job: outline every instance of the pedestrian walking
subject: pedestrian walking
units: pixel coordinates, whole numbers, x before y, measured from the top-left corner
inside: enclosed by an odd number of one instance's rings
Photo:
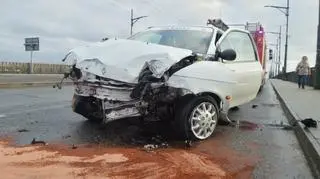
[[[298,64],[296,68],[296,72],[298,76],[298,87],[304,89],[305,87],[307,78],[311,71],[310,72],[310,67],[309,65],[307,56],[303,56],[301,61]]]

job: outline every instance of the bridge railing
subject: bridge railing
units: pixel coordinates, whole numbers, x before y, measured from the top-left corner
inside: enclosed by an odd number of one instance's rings
[[[36,64],[32,64],[33,73],[36,74],[60,74],[64,73],[67,69],[67,66],[62,64],[50,64],[34,63]],[[29,72],[30,64],[30,63],[10,62],[0,62],[0,73],[7,73],[22,74],[26,74]]]
[[[297,83],[298,77],[297,73],[295,72],[289,72],[284,74],[280,74],[274,78],[278,79],[282,79],[283,80]],[[311,68],[311,74],[312,75],[308,76],[307,81],[307,85],[309,86],[313,86],[314,82],[315,70],[315,68]]]

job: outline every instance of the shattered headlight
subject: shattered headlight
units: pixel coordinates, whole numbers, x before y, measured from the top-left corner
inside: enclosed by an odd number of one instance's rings
[[[152,60],[148,62],[147,62],[149,69],[153,74],[153,76],[157,78],[161,78],[163,75],[168,69],[167,65],[165,65],[162,61],[158,60]]]
[[[93,80],[97,79],[96,78],[96,75],[92,73],[88,72],[83,72],[83,79],[88,81]]]

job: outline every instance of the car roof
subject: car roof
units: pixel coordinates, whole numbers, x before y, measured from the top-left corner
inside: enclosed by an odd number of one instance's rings
[[[174,25],[176,26],[158,26],[148,27],[147,31],[148,30],[197,30],[202,31],[211,32],[215,31],[220,33],[222,34],[226,32],[222,29],[215,26],[178,26]],[[229,27],[229,29],[232,29],[237,30],[243,32],[250,33],[247,31],[239,28]]]
[[[207,26],[153,26],[155,27],[150,27],[147,29],[158,30],[196,30],[212,32],[212,31],[217,29],[218,28]]]

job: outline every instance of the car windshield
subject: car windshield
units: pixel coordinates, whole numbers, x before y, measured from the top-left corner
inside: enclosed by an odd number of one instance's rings
[[[195,53],[206,54],[211,41],[212,33],[213,35],[213,29],[212,31],[204,30],[147,30],[149,31],[141,32],[139,33],[129,38],[129,39],[134,40],[152,43],[162,45],[180,48],[192,50]]]

